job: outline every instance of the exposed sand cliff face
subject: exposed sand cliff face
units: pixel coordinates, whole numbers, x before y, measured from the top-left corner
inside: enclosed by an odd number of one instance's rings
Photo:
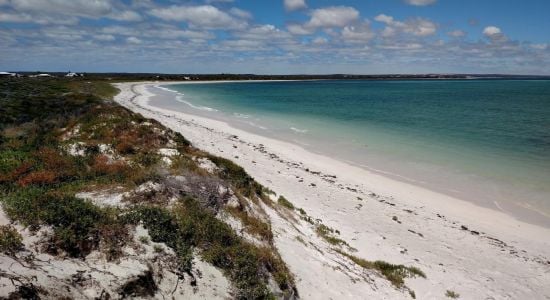
[[[145,299],[164,299],[174,297],[178,299],[229,299],[231,290],[229,282],[219,270],[197,258],[194,261],[194,273],[196,281],[191,284],[192,277],[179,278],[173,271],[174,252],[164,244],[152,242],[145,244],[139,239],[150,238],[148,231],[141,226],[137,226],[131,233],[132,240],[122,251],[121,260],[109,262],[100,251],[93,252],[83,259],[54,256],[39,251],[42,242],[49,235],[48,228],[43,227],[40,231],[31,233],[29,230],[16,226],[23,238],[24,250],[15,256],[0,255],[0,271],[2,275],[0,281],[0,295],[6,296],[18,291],[22,287],[28,290],[26,295],[32,295],[35,287],[40,295],[46,294],[48,299],[59,299],[67,296],[73,299],[109,299],[118,299],[128,297]],[[8,225],[9,221],[0,208],[0,225]],[[163,248],[162,252],[157,251],[158,247]]]
[[[149,106],[147,84],[123,83],[116,86],[122,91],[114,100],[134,111],[155,119],[171,129],[180,132],[198,148],[232,160],[245,168],[257,181],[288,199],[298,208],[303,208],[309,217],[339,231],[339,238],[350,244],[343,249],[358,257],[420,267],[428,278],[406,278],[406,285],[415,292],[417,299],[443,299],[447,290],[457,292],[461,299],[550,299],[550,230],[518,221],[504,214],[404,183],[394,181],[332,159],[307,152],[298,146],[247,133],[217,121]],[[297,287],[301,297],[307,299],[406,299],[412,297],[404,290],[398,290],[374,271],[364,269],[335,250],[335,246],[319,236],[315,226],[293,213],[288,216],[266,208],[275,236],[275,243],[282,257],[295,275]]]

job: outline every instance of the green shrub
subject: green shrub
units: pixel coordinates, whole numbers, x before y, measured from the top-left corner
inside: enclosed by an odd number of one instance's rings
[[[366,269],[373,269],[378,271],[389,281],[397,288],[403,288],[408,289],[404,284],[404,279],[406,278],[419,277],[426,278],[425,273],[419,269],[415,267],[409,267],[402,265],[397,265],[382,261],[378,260],[374,262],[363,259],[347,253],[338,249],[333,249],[337,252],[348,258],[358,265]]]
[[[281,289],[289,293],[294,286],[292,277],[281,259],[273,254],[271,250],[260,248],[246,242],[236,234],[230,226],[216,218],[213,213],[203,208],[194,198],[185,197],[171,212],[165,209],[157,207],[141,207],[126,216],[131,223],[141,221],[148,230],[153,242],[165,243],[178,254],[180,269],[184,272],[190,272],[191,268],[193,249],[198,248],[204,260],[223,270],[238,290],[238,299],[264,299],[272,296],[267,287],[267,272],[271,273]]]
[[[244,169],[231,161],[227,159],[211,155],[207,157],[220,169],[220,177],[228,180],[232,183],[237,190],[241,192],[244,196],[249,197],[260,195],[262,194],[263,187],[254,180]]]
[[[140,236],[139,239],[140,242],[147,245],[149,244],[149,237],[145,236]]]
[[[446,297],[454,299],[458,299],[460,296],[459,294],[453,291],[449,290],[447,290],[445,294]]]
[[[279,204],[292,210],[295,208],[294,205],[283,196],[279,196],[277,203],[278,201],[278,205]]]
[[[419,269],[415,267],[409,267],[402,265],[397,265],[389,263],[382,261],[375,261],[373,265],[375,269],[379,270],[393,285],[399,288],[404,287],[404,279],[406,278],[420,276],[418,277],[426,278],[426,275]]]
[[[9,255],[13,255],[17,252],[23,248],[22,239],[21,235],[17,231],[16,229],[8,225],[0,226],[0,252]]]
[[[55,234],[55,245],[74,257],[84,257],[92,250],[98,247],[99,239],[98,233],[100,224],[104,224],[107,220],[105,213],[98,207],[87,201],[70,196],[65,195],[47,194],[43,197],[39,198],[39,215],[41,220],[48,225],[53,226]]]
[[[349,246],[347,242],[339,238],[334,235],[335,231],[331,228],[323,224],[317,224],[316,227],[316,233],[325,240],[329,243],[333,245],[345,245]]]

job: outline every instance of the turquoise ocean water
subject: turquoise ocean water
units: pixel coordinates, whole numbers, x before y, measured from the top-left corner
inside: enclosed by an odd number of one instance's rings
[[[153,105],[205,116],[225,121],[236,127],[263,135],[296,143],[306,148],[400,180],[417,184],[467,200],[525,218],[534,223],[546,223],[550,214],[550,81],[492,80],[452,80],[420,81],[309,81],[287,82],[245,82],[167,85],[154,92],[160,96],[152,99]]]

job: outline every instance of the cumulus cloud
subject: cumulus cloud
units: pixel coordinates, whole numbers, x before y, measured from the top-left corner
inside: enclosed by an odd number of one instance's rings
[[[409,19],[404,22],[395,20],[392,16],[390,16],[383,14],[381,14],[375,17],[376,21],[386,24],[386,28],[382,32],[382,36],[386,37],[390,37],[402,32],[402,33],[406,33],[421,37],[429,36],[435,34],[437,30],[437,25],[431,21],[427,19],[421,18],[415,18]]]
[[[106,41],[104,42],[112,41],[116,40],[115,36],[108,34],[96,34],[98,35],[94,35],[93,38],[100,41]]]
[[[246,27],[246,22],[236,18],[225,12],[211,5],[189,6],[174,6],[162,8],[156,8],[151,10],[150,14],[165,21],[185,21],[191,26],[207,29],[237,29]]]
[[[328,44],[329,40],[323,37],[316,37],[316,38],[312,40],[312,43],[316,45],[323,45]]]
[[[433,4],[438,0],[403,0],[408,4],[418,6],[424,6]]]
[[[501,29],[497,27],[493,26],[487,26],[489,27],[484,28],[483,33],[484,35],[489,37],[492,36],[496,35],[501,34]]]
[[[19,13],[15,12],[9,13],[4,13],[0,12],[0,22],[25,23],[34,23],[44,25],[54,24],[57,25],[73,25],[78,23],[78,18],[74,17],[66,16],[67,17],[60,18],[53,16],[38,16],[26,13]]]
[[[291,34],[298,35],[307,35],[315,33],[318,29],[322,28],[326,31],[331,31],[331,29],[337,27],[342,28],[352,23],[356,22],[359,18],[359,11],[352,7],[342,6],[333,6],[335,7],[330,7],[315,9],[310,12],[310,20],[302,24],[292,23],[287,25],[287,29]]]
[[[307,35],[312,34],[315,30],[311,28],[307,28],[304,26],[300,24],[289,24],[286,26],[288,31],[292,34],[297,35]]]
[[[118,26],[110,26],[102,28],[101,34],[126,36],[143,37],[149,39],[168,39],[166,40],[183,39],[206,40],[216,37],[211,32],[203,31],[183,30],[174,26],[158,24],[148,24],[148,25],[135,28],[134,27]]]
[[[362,23],[357,25],[350,25],[343,28],[342,33],[342,37],[345,41],[356,42],[366,42],[372,39],[375,35],[370,26],[369,22],[366,21]]]
[[[143,41],[138,38],[134,37],[128,37],[127,39],[126,37],[126,42],[130,44],[141,44],[142,42]]]
[[[43,14],[71,15],[76,16],[94,18],[98,18],[108,14],[114,9],[110,0],[73,0],[69,1],[63,0],[11,0],[11,6],[16,10],[22,12],[31,12]]]
[[[128,10],[124,10],[126,11],[115,12],[109,15],[109,18],[112,19],[120,21],[126,21],[130,22],[135,21],[140,21],[144,18],[138,13],[134,11]]]
[[[312,10],[311,14],[311,18],[305,25],[306,27],[313,28],[343,27],[355,21],[359,18],[359,11],[352,7],[342,6],[333,6],[335,7],[330,7]]]
[[[305,0],[284,0],[284,6],[287,11],[293,11],[307,8],[307,4],[306,4]]]
[[[456,38],[460,38],[466,36],[466,32],[465,32],[461,30],[454,30],[447,33],[447,34],[452,37]]]
[[[229,11],[230,14],[236,17],[243,19],[251,19],[253,18],[252,14],[248,11],[233,7]]]
[[[543,43],[540,43],[536,44],[531,44],[530,47],[537,50],[546,50],[548,48],[548,44]]]
[[[234,34],[242,39],[255,40],[269,40],[284,39],[292,37],[288,32],[283,31],[270,24],[264,25],[258,25],[250,28],[244,31],[238,32]]]
[[[484,28],[483,32],[482,32],[484,36],[493,42],[497,42],[506,41],[507,37],[502,33],[501,29],[495,26],[488,26]]]
[[[230,3],[234,2],[234,0],[206,0],[206,3]]]

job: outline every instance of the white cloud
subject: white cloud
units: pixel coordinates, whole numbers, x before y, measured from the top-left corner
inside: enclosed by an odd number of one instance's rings
[[[142,42],[141,40],[135,37],[128,37],[126,40],[127,43],[132,44],[141,44]]]
[[[270,40],[290,38],[291,37],[289,33],[281,30],[272,25],[268,24],[264,25],[255,26],[243,32],[235,34],[242,39],[255,40]]]
[[[96,34],[98,35],[94,35],[93,38],[100,41],[113,41],[117,39],[112,35],[108,34]]]
[[[343,27],[355,21],[359,18],[359,11],[352,7],[340,6],[333,6],[335,7],[330,7],[312,10],[311,14],[311,18],[305,25],[306,27],[313,28]]]
[[[26,23],[35,23],[43,25],[53,24],[60,25],[73,25],[78,23],[78,18],[74,17],[65,17],[61,18],[46,16],[35,16],[30,14],[24,13],[4,13],[0,12],[0,22]]]
[[[405,32],[410,33],[417,36],[422,36],[420,37],[432,35],[437,31],[437,27],[436,24],[428,20],[421,18],[415,18],[417,19],[413,19],[406,22],[406,27],[404,30]]]
[[[423,18],[415,18],[407,20],[404,22],[395,20],[392,16],[390,16],[383,14],[381,14],[375,17],[376,21],[386,24],[386,28],[382,32],[382,36],[386,37],[390,37],[395,35],[401,32],[410,34],[421,37],[429,36],[435,34],[437,30],[437,25],[431,21]]]
[[[102,34],[141,37],[145,37],[149,39],[166,39],[170,40],[179,39],[195,39],[202,40],[213,39],[215,36],[211,33],[204,31],[183,30],[173,26],[156,24],[151,24],[150,26],[144,27],[140,27],[112,26],[105,27],[101,29]]]
[[[328,43],[328,40],[326,38],[322,37],[319,37],[315,38],[312,42],[313,44],[318,45],[323,45]]]
[[[447,33],[447,34],[452,37],[456,38],[460,38],[466,36],[466,32],[465,32],[461,30],[454,30]]]
[[[248,11],[233,7],[229,11],[230,14],[236,17],[244,19],[251,19],[253,18],[252,14]]]
[[[537,50],[546,50],[548,48],[548,44],[542,43],[538,44],[531,44],[530,47]]]
[[[306,4],[305,0],[284,0],[284,5],[285,9],[289,11],[293,11],[307,8],[307,4]]]
[[[384,45],[378,46],[382,49],[395,50],[417,50],[423,48],[423,46],[419,43],[406,43],[404,44],[400,44]]]
[[[241,29],[247,26],[245,21],[240,20],[213,6],[209,5],[203,5],[199,6],[172,6],[164,8],[158,8],[151,10],[150,14],[165,21],[185,21],[191,26],[207,29]]]
[[[394,22],[394,18],[391,16],[386,15],[384,14],[380,14],[375,17],[375,20],[386,24],[389,25],[393,23]]]
[[[433,4],[438,0],[403,0],[408,4],[418,6],[424,6]]]
[[[493,42],[499,42],[506,41],[507,37],[502,33],[501,29],[495,26],[488,26],[484,28],[483,32],[482,32],[484,36]]]
[[[347,41],[354,42],[366,42],[372,39],[375,35],[373,31],[371,30],[369,22],[366,21],[358,25],[350,25],[345,27],[342,31],[342,38]]]
[[[131,6],[134,8],[152,8],[156,5],[153,2],[153,0],[132,0]]]
[[[47,27],[42,30],[42,35],[47,37],[53,40],[58,41],[62,40],[65,41],[73,41],[82,40],[84,35],[87,32],[80,30],[76,30],[72,27],[60,26],[54,27]]]
[[[229,40],[224,42],[221,44],[227,48],[221,48],[226,50],[228,49],[242,51],[256,51],[265,50],[264,45],[264,44],[259,41],[243,40]]]
[[[127,22],[136,21],[140,21],[143,19],[141,15],[135,11],[125,10],[126,11],[115,12],[109,15],[109,18],[112,19],[120,21],[129,21]]]
[[[207,0],[204,2],[209,3],[217,3],[215,2],[222,3],[231,3],[235,1],[233,0]]]
[[[287,29],[291,34],[298,35],[307,35],[311,34],[316,30],[310,29],[312,28],[307,28],[300,24],[289,24],[287,25]]]
[[[484,35],[489,37],[492,36],[499,34],[501,34],[501,29],[497,27],[493,26],[489,26],[485,28],[484,27],[483,33]]]
[[[104,16],[110,13],[114,9],[110,0],[69,0],[71,1],[63,0],[12,0],[11,5],[15,10],[23,12],[32,12],[42,14],[69,15],[84,17],[96,18]]]

